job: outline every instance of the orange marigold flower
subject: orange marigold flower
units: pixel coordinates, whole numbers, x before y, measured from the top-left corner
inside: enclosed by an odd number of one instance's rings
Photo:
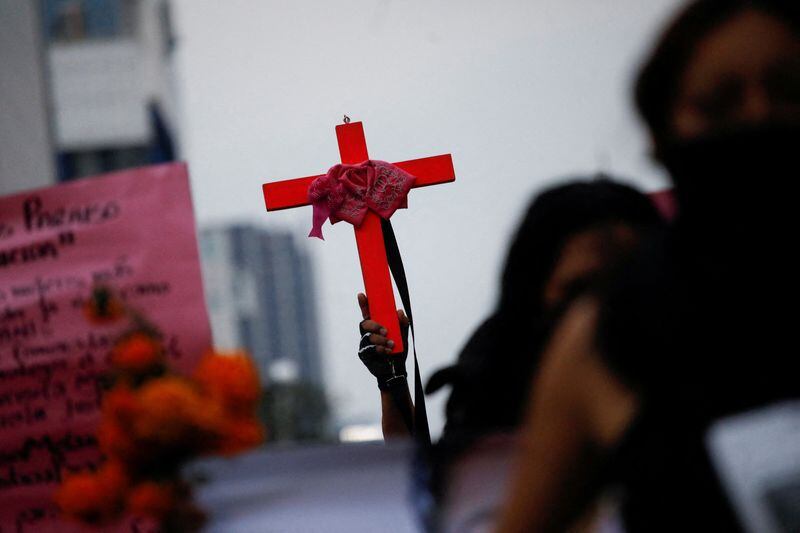
[[[205,356],[200,362],[194,373],[195,378],[199,384],[220,401],[229,412],[238,416],[246,416],[252,414],[260,398],[261,388],[257,370],[251,358],[243,350],[233,352],[212,352]]]
[[[103,419],[98,426],[97,433],[98,444],[101,451],[111,457],[127,460],[132,460],[142,453],[146,451],[139,448],[128,431],[118,423],[114,421]]]
[[[130,477],[124,463],[117,460],[111,459],[104,462],[97,474],[106,490],[116,495],[122,495],[126,490],[130,481]]]
[[[103,395],[102,406],[102,414],[105,419],[129,422],[136,414],[140,408],[137,396],[134,390],[127,386],[121,385],[117,385]]]
[[[228,423],[222,439],[217,449],[218,452],[227,455],[232,455],[246,450],[256,446],[264,442],[265,436],[265,430],[262,424],[254,419],[243,419],[241,420],[233,420]]]
[[[91,473],[74,474],[65,480],[55,493],[55,502],[63,512],[70,517],[89,522],[100,522],[109,517],[113,512],[113,505],[108,500],[96,475]]]
[[[122,465],[115,461],[109,461],[96,473],[85,472],[68,476],[57,490],[54,497],[59,508],[68,516],[86,522],[97,523],[106,522],[115,518],[120,514],[123,508],[123,500],[128,481],[128,477]]]
[[[174,454],[183,452],[189,454],[209,446],[209,442],[218,438],[224,423],[224,416],[218,405],[204,396],[200,390],[187,380],[179,377],[164,377],[149,381],[139,389],[138,395],[140,410],[133,421],[132,430],[136,439],[146,445],[156,447],[162,453]]]
[[[102,403],[102,417],[97,430],[97,436],[100,449],[109,456],[131,459],[136,454],[138,448],[132,438],[130,429],[135,418],[140,410],[137,394],[127,386],[118,385],[104,395]]]
[[[120,340],[112,350],[111,359],[112,364],[124,371],[136,373],[142,373],[151,369],[162,361],[163,355],[163,348],[160,342],[149,335],[142,332],[135,332]]]
[[[84,315],[89,322],[95,324],[102,325],[114,322],[124,316],[125,312],[125,308],[121,301],[117,298],[109,288],[105,287],[95,287],[90,297],[83,307],[83,311]]]
[[[175,505],[176,495],[173,484],[169,483],[160,483],[148,481],[139,484],[132,488],[128,494],[127,501],[127,510],[135,514],[149,516],[158,519],[162,518],[168,514]]]

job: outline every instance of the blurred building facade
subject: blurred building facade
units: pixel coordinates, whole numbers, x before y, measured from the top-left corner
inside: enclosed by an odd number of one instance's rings
[[[327,412],[320,361],[318,325],[314,301],[315,293],[310,259],[287,232],[269,231],[250,225],[231,225],[203,229],[200,233],[200,246],[207,305],[210,316],[215,345],[226,349],[247,348],[256,360],[266,387],[264,414],[272,440],[323,439],[327,430]]]
[[[212,322],[213,335],[217,345],[226,348],[247,347],[262,366],[260,370],[268,379],[278,381],[305,381],[320,384],[318,333],[317,322],[313,299],[314,290],[309,257],[298,247],[289,233],[269,231],[250,225],[233,225],[205,229],[199,234],[207,303]]]
[[[38,1],[0,0],[0,195],[52,184],[56,179],[53,152],[53,139],[45,62],[45,52],[40,23],[40,11]]]
[[[175,157],[177,122],[173,82],[173,39],[168,0],[42,0],[41,27],[45,39],[53,113],[54,140],[59,179],[63,181],[88,175],[171,160]]]

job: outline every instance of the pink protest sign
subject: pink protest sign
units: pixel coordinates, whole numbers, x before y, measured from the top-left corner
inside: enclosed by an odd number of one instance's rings
[[[171,364],[180,371],[189,371],[212,342],[204,300],[187,171],[185,164],[167,164],[116,173],[16,195],[0,198],[0,503],[0,531],[83,531],[78,526],[62,521],[50,497],[64,472],[92,465],[99,458],[94,436],[102,391],[98,379],[107,369],[108,348],[125,324],[103,326],[87,322],[82,307],[94,284],[110,285],[129,306],[145,314],[163,332]],[[132,522],[118,526],[120,530],[131,531]]]

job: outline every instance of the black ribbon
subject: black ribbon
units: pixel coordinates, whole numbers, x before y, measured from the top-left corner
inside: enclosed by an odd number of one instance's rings
[[[381,224],[389,268],[396,285],[409,320],[409,324],[413,345],[414,367],[414,404],[413,427],[410,423],[410,418],[405,398],[400,395],[400,391],[392,391],[392,396],[398,409],[402,413],[407,425],[411,431],[418,443],[426,447],[430,447],[431,441],[426,409],[424,392],[418,362],[414,332],[414,321],[406,276],[401,256],[395,235],[390,221],[381,218]]]

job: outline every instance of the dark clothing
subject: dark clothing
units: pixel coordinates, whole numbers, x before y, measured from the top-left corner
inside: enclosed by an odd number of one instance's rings
[[[608,464],[609,479],[623,488],[623,515],[628,531],[739,531],[739,527],[711,464],[704,442],[710,425],[720,418],[786,399],[800,397],[800,381],[793,370],[797,347],[792,325],[796,312],[788,312],[780,305],[784,299],[796,303],[796,262],[784,257],[780,264],[761,253],[742,253],[753,248],[719,247],[711,234],[694,225],[691,232],[679,222],[674,229],[651,240],[632,263],[628,264],[604,297],[598,328],[598,345],[609,367],[637,392],[641,400],[640,412]]]
[[[491,434],[513,432],[521,423],[527,407],[533,377],[541,359],[542,348],[554,323],[560,315],[560,309],[532,320],[526,316],[509,316],[501,312],[495,312],[475,331],[460,353],[456,364],[440,370],[431,376],[425,391],[429,393],[451,384],[451,392],[446,405],[446,423],[438,446],[453,456],[470,445],[477,438]]]
[[[446,406],[446,425],[444,431],[444,437],[460,434],[481,435],[500,430],[515,428],[520,422],[525,406],[533,369],[538,362],[538,343],[528,339],[525,345],[514,350],[506,349],[510,338],[519,343],[520,333],[513,326],[519,319],[513,321],[496,313],[487,318],[473,334],[460,353],[456,364],[441,370],[432,376],[428,384],[428,391],[435,390],[446,384],[452,385],[452,391]]]
[[[714,471],[702,443],[706,425],[702,424],[694,426],[681,419],[679,413],[662,413],[647,411],[631,425],[609,463],[610,474],[609,481],[621,489],[621,511],[626,533],[688,531],[733,533],[741,530]]]
[[[449,468],[458,457],[482,437],[512,432],[520,424],[526,408],[533,372],[539,361],[540,348],[545,334],[536,335],[531,330],[524,349],[511,346],[512,342],[519,343],[520,317],[508,318],[496,312],[478,327],[460,353],[456,364],[437,371],[428,382],[425,392],[430,393],[448,385],[452,387],[446,406],[446,422],[441,438],[431,449],[429,459],[431,492],[438,500],[442,499]]]

